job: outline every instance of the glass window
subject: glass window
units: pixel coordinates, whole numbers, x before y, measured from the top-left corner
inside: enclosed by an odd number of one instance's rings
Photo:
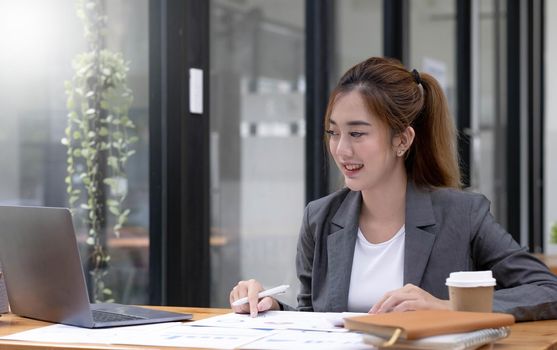
[[[383,0],[337,0],[334,2],[335,10],[335,27],[333,33],[335,33],[334,50],[334,61],[335,69],[333,70],[332,83],[334,86],[343,73],[351,67],[369,57],[376,56],[381,56],[383,51]]]
[[[345,72],[354,65],[372,56],[381,56],[383,52],[383,0],[335,0],[334,5],[335,9],[334,14],[335,18],[333,22],[335,26],[333,31],[334,35],[334,55],[331,70],[331,84],[330,89],[332,90],[344,72]],[[330,154],[328,158],[329,180],[329,190],[332,192],[344,186],[344,179],[335,164]]]
[[[295,268],[295,252],[304,206],[305,131],[304,112],[305,79],[304,72],[304,2],[299,0],[277,1],[255,1],[213,0],[210,7],[210,31],[211,179],[211,261],[212,265],[211,306],[228,306],[228,292],[241,279],[256,278],[266,287],[284,284],[292,285],[283,300],[294,305],[298,286]]]
[[[441,0],[414,0],[408,2],[409,8],[409,52],[409,61],[406,65],[409,69],[413,68],[430,73],[438,80],[447,96],[452,115],[455,116],[456,108],[456,17],[456,2]]]
[[[110,162],[123,162],[113,145],[118,142],[132,141],[126,150],[128,158],[124,167],[127,177],[120,173],[113,177],[115,187],[103,181],[99,187],[107,199],[117,192],[123,202],[122,211],[129,209],[126,220],[120,215],[114,216],[117,205],[106,206],[101,217],[101,244],[111,257],[99,266],[103,284],[95,284],[100,292],[96,299],[139,304],[148,303],[148,202],[148,26],[148,1],[85,1],[85,11],[95,11],[106,16],[105,35],[98,42],[100,51],[95,55],[84,36],[84,24],[77,16],[79,2],[71,0],[24,0],[0,2],[0,44],[3,53],[0,57],[0,147],[0,167],[3,171],[0,186],[0,203],[7,205],[23,205],[69,207],[66,180],[68,175],[67,148],[62,143],[72,109],[77,115],[92,110],[89,115],[112,116],[112,125],[117,120],[126,136],[110,134],[111,127],[95,129],[106,150],[100,150],[99,155],[110,161],[103,166],[111,167]],[[91,298],[94,284],[89,273],[91,250],[89,235],[90,225],[82,221],[88,199],[82,190],[75,202],[74,222]],[[86,166],[77,164],[85,155],[72,152],[75,162],[73,178],[75,190],[84,183],[81,173],[87,173]],[[105,79],[94,92],[76,90],[81,86],[78,75],[89,74],[80,82]],[[109,85],[130,88],[124,102],[109,90]],[[92,61],[99,62],[100,74],[93,74],[92,68],[85,66]],[[114,225],[118,225],[118,216],[123,222],[118,238],[114,232]],[[93,97],[99,97],[97,106],[93,106],[88,100]],[[71,99],[68,93],[81,94]]]
[[[500,223],[504,226],[506,211],[504,207],[506,200],[505,185],[506,181],[505,172],[505,155],[506,149],[504,139],[506,121],[502,109],[507,104],[504,100],[505,96],[502,91],[503,85],[502,79],[505,75],[505,56],[506,50],[504,33],[506,13],[502,6],[504,2],[498,0],[478,1],[478,17],[479,23],[478,34],[479,46],[477,79],[479,80],[478,89],[473,98],[477,99],[479,119],[479,138],[476,144],[478,149],[473,151],[478,153],[472,176],[472,188],[477,189],[491,200],[491,211]]]
[[[545,211],[544,220],[546,253],[553,254],[557,254],[557,184],[555,180],[557,177],[557,119],[555,116],[557,113],[557,81],[557,66],[553,63],[557,61],[557,43],[554,38],[557,36],[557,22],[546,19],[544,36],[545,40],[545,66],[544,64],[545,75],[544,79],[545,85],[544,89],[545,91],[544,101],[545,105],[544,132],[544,187]],[[545,10],[544,17],[548,19],[553,18],[557,13],[557,2],[547,1],[545,4]]]

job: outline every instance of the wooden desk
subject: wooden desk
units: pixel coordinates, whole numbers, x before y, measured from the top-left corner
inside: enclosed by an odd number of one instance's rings
[[[496,350],[530,350],[557,349],[557,320],[546,321],[519,323],[512,326],[511,336],[496,343],[492,348]],[[31,349],[75,350],[80,349],[145,349],[149,347],[112,345],[82,344],[68,344],[36,343],[8,341],[0,340],[0,349],[20,350]],[[19,317],[8,313],[0,318],[0,336],[7,335],[43,326],[49,325],[49,323]],[[198,320],[225,313],[230,312],[230,309],[162,307],[153,307],[176,312],[181,312],[192,313],[194,316],[193,320]],[[177,348],[165,347],[164,349],[179,349]],[[489,345],[482,348],[489,349]]]
[[[64,350],[91,349],[155,349],[155,347],[139,346],[112,345],[90,344],[70,344],[38,343],[0,340],[0,350],[36,350],[41,349]],[[39,327],[50,325],[51,323],[24,318],[11,314],[4,314],[0,319],[0,336],[3,336]],[[204,308],[163,307],[158,306],[153,308],[175,312],[190,313],[194,315],[193,320],[198,320],[230,312],[230,309]],[[182,349],[184,348],[165,347],[163,349]]]

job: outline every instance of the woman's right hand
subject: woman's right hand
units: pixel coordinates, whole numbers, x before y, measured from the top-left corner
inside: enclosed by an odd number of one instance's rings
[[[262,285],[257,281],[253,279],[245,281],[241,281],[234,287],[230,293],[229,299],[232,310],[236,313],[250,313],[251,317],[256,317],[259,312],[270,310],[280,310],[280,307],[276,299],[269,297],[265,297],[260,300],[258,298],[258,293],[262,291],[263,289]],[[243,305],[235,306],[231,305],[234,301],[247,296],[248,298],[248,303]]]

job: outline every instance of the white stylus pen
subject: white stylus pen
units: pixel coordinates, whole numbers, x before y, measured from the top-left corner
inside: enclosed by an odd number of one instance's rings
[[[258,293],[258,299],[264,298],[265,297],[283,293],[289,288],[289,285],[281,285],[276,287],[265,290]],[[243,297],[243,298],[238,299],[231,304],[233,306],[238,306],[249,303],[248,302],[248,298],[247,297]]]

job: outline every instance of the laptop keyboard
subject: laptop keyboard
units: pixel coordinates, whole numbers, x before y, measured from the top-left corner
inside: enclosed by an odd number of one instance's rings
[[[111,322],[120,321],[135,320],[144,319],[143,317],[120,314],[109,312],[98,310],[92,310],[93,319],[95,323],[102,322]]]

